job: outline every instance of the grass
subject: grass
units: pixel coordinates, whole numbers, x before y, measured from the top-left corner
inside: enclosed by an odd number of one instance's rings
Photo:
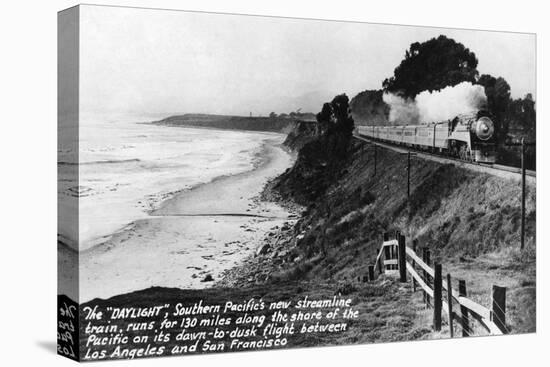
[[[339,333],[298,333],[288,336],[288,348],[365,343],[375,343],[421,339],[431,332],[429,326],[417,324],[417,313],[423,306],[411,301],[414,296],[408,284],[401,284],[388,276],[381,276],[378,280],[369,283],[355,282],[324,282],[298,281],[282,283],[268,283],[257,287],[208,289],[202,290],[186,290],[162,288],[157,287],[119,296],[106,300],[94,300],[80,306],[81,310],[88,306],[97,306],[96,311],[106,311],[108,307],[146,307],[156,305],[181,303],[190,305],[201,300],[207,300],[209,304],[222,304],[230,300],[236,303],[243,302],[253,297],[268,302],[284,300],[298,301],[306,296],[311,299],[329,299],[336,295],[345,298],[351,298],[353,310],[359,311],[358,318],[347,321],[347,331]],[[106,319],[94,321],[95,325],[115,325],[125,330],[131,322],[157,321],[157,325],[164,319],[161,315],[155,319],[145,318],[115,320],[109,323]],[[80,332],[80,346],[82,355],[105,349],[108,355],[114,351],[114,346],[92,347],[88,351],[86,346],[87,336],[84,331],[87,322],[82,322]],[[169,355],[173,347],[186,344],[180,341],[172,340],[166,343],[152,343],[153,346],[167,345],[164,355]],[[130,331],[125,333],[131,337],[138,335],[147,335],[152,339],[155,335],[155,329],[144,331]],[[247,312],[250,316],[259,315],[270,316],[268,311]],[[241,314],[229,312],[223,315],[235,319]],[[174,335],[182,331],[181,327],[177,326],[169,331]],[[226,337],[220,340],[229,347],[232,338]],[[236,325],[217,327],[227,331]],[[204,327],[195,327],[193,331],[208,330]],[[131,342],[128,347],[144,347]],[[321,309],[324,313],[334,309]],[[297,310],[291,306],[289,312]],[[337,322],[346,321],[340,318]],[[297,329],[301,326],[297,321]]]
[[[457,279],[462,279],[466,281],[468,292],[468,297],[487,308],[491,309],[491,292],[493,284],[507,288],[506,303],[506,327],[509,333],[531,333],[536,331],[536,268],[534,262],[517,260],[515,254],[521,251],[510,249],[506,249],[477,257],[474,261],[465,262],[455,259],[448,261],[442,261],[443,268],[445,273],[450,273],[454,280],[454,288],[457,288]]]
[[[374,170],[372,149],[356,141],[352,147],[351,157],[331,179],[321,178],[331,173],[308,167],[306,157],[302,157],[301,164],[283,175],[274,187],[285,197],[298,197],[303,203],[312,181],[331,182],[330,186],[310,203],[304,216],[296,225],[294,232],[304,234],[293,251],[302,254],[304,259],[322,252],[324,256],[301,276],[339,281],[349,279],[366,272],[367,265],[372,264],[380,246],[382,233],[398,230],[406,236],[408,245],[414,239],[419,240],[419,246],[430,248],[433,260],[442,263],[445,272],[450,272],[455,279],[465,279],[473,298],[488,307],[492,284],[507,286],[508,326],[512,333],[535,332],[536,266],[535,238],[536,216],[536,187],[528,186],[525,250],[519,251],[521,213],[519,200],[521,189],[517,182],[429,161],[414,158],[411,167],[411,197],[406,196],[406,157],[384,149],[378,149],[376,174]],[[308,177],[308,185],[299,186],[299,177]]]

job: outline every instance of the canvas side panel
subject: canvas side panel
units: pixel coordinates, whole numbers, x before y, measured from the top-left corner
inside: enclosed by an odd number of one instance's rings
[[[58,354],[65,356],[72,359],[79,360],[79,349],[78,336],[79,324],[78,320],[79,278],[79,254],[78,250],[79,208],[79,92],[79,7],[75,7],[58,12],[58,239],[57,243],[58,261]]]

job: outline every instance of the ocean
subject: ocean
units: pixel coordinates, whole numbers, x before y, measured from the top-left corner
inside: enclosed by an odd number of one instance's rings
[[[151,210],[157,208],[160,202],[182,191],[210,181],[219,176],[238,174],[253,169],[255,161],[265,139],[274,136],[268,133],[172,127],[120,121],[100,122],[93,121],[80,125],[79,170],[79,183],[63,180],[71,166],[69,150],[60,151],[58,164],[60,175],[59,192],[61,196],[79,196],[79,221],[78,242],[74,239],[69,226],[74,225],[73,221],[59,222],[59,237],[72,248],[83,251],[108,240],[112,234],[124,229],[138,219],[146,218]]]

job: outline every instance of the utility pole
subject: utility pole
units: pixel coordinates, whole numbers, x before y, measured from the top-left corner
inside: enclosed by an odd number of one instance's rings
[[[410,196],[410,180],[411,162],[411,153],[409,150],[407,156],[407,198],[411,197]]]
[[[525,143],[524,138],[522,138],[521,145],[521,163],[522,181],[521,214],[521,250],[523,250],[525,245],[525,216],[526,208],[525,210],[526,202],[525,204],[526,198],[526,178],[525,155]]]
[[[376,176],[377,166],[377,146],[378,145],[374,144],[374,176]]]

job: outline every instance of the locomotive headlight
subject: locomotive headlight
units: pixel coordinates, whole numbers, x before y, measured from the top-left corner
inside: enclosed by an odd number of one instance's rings
[[[487,117],[481,117],[474,123],[473,128],[475,129],[473,129],[476,135],[479,139],[484,141],[488,140],[493,136],[494,132],[494,125],[491,119]]]

